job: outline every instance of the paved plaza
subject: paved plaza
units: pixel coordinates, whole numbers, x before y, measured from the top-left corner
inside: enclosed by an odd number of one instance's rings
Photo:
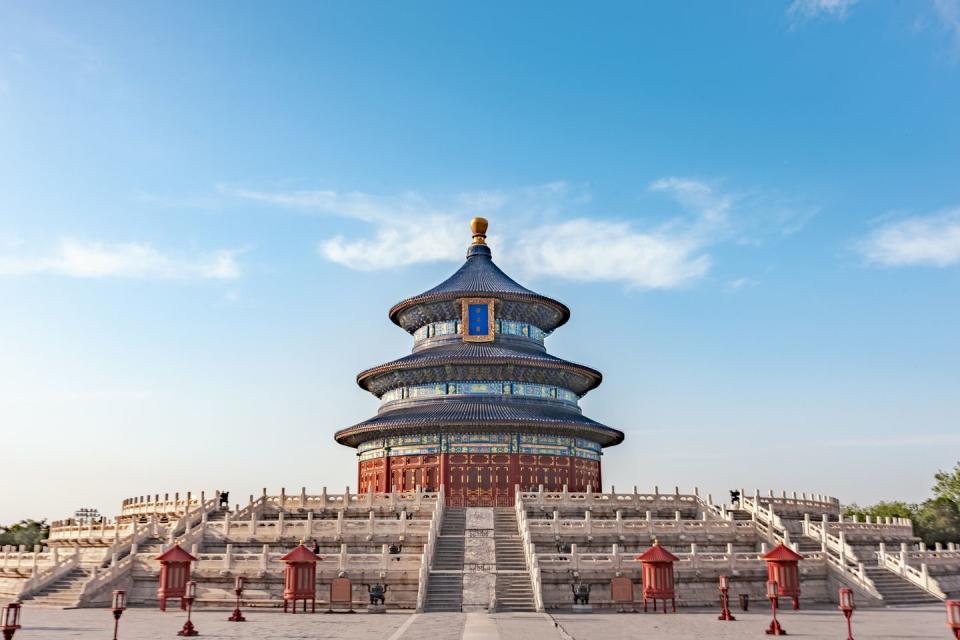
[[[198,611],[193,618],[202,638],[298,639],[317,638],[369,640],[593,640],[704,638],[717,639],[762,638],[770,617],[766,611],[734,612],[738,621],[725,623],[716,620],[717,611],[697,609],[682,611],[674,615],[596,613],[588,615],[507,613],[491,615],[483,613],[449,613],[413,614],[395,611],[386,615],[348,614],[285,615],[275,611],[249,610],[246,623],[227,623],[228,611]],[[856,612],[854,619],[854,637],[858,639],[913,638],[946,639],[952,637],[944,622],[943,606],[864,610]],[[55,640],[109,638],[112,631],[112,617],[108,609],[63,610],[25,607],[23,615],[24,628],[16,634],[17,639]],[[178,611],[162,614],[155,610],[130,609],[121,618],[120,640],[150,640],[175,637],[186,616]],[[779,618],[789,635],[806,638],[838,640],[845,637],[844,619],[840,613],[830,608],[795,612],[787,611]]]

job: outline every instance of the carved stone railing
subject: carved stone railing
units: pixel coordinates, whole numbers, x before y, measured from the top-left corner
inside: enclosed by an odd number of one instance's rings
[[[180,516],[198,508],[206,501],[203,490],[197,494],[187,491],[182,498],[180,493],[175,493],[172,499],[169,493],[164,495],[162,499],[158,494],[130,498],[123,500],[121,508],[121,516],[126,518],[133,517],[156,515],[161,516]],[[215,499],[219,497],[219,490],[215,494]]]
[[[766,495],[762,495],[758,489],[752,495],[747,493],[745,489],[740,489],[740,507],[749,511],[756,506],[773,506],[778,512],[794,515],[799,518],[804,512],[819,515],[825,513],[835,515],[840,513],[840,503],[838,499],[833,497],[819,494],[793,493],[789,495],[783,490],[778,496],[771,489]]]
[[[350,553],[347,545],[343,544],[339,553],[322,553],[316,565],[319,572],[335,573],[340,571],[353,572],[367,571],[387,573],[392,572],[401,572],[418,575],[422,564],[422,554],[416,553],[390,554],[388,545],[384,544],[380,553]],[[234,553],[229,545],[225,552],[219,553],[196,552],[197,561],[193,566],[193,570],[200,574],[207,572],[216,573],[227,572],[237,575],[247,575],[268,572],[282,572],[284,564],[280,559],[285,553],[272,551],[269,545],[263,545],[263,550],[259,553]]]
[[[425,611],[426,597],[435,550],[445,511],[445,492],[444,485],[441,486],[437,496],[436,505],[431,517],[427,534],[427,540],[422,553],[419,573],[418,588],[416,604],[416,611],[421,612]]]
[[[611,545],[611,551],[604,553],[589,552],[585,553],[579,551],[577,544],[572,544],[570,553],[541,553],[536,556],[541,569],[549,571],[573,571],[578,572],[595,570],[614,573],[618,571],[640,573],[642,564],[637,558],[637,553],[624,553],[618,544]],[[691,544],[689,552],[679,552],[675,549],[670,549],[679,559],[674,568],[679,572],[690,571],[711,570],[730,573],[750,568],[761,570],[767,566],[762,559],[763,552],[734,552],[732,544],[728,544],[726,552],[700,552],[696,544]],[[804,565],[824,562],[824,555],[817,553],[805,555]]]
[[[517,502],[522,502],[523,506],[530,509],[551,510],[558,508],[593,508],[608,507],[612,510],[617,508],[658,511],[665,510],[698,509],[700,497],[695,494],[681,494],[678,489],[673,493],[663,494],[657,489],[652,493],[610,493],[553,491],[543,491],[542,487],[536,492],[519,492]]]
[[[438,503],[439,492],[415,491],[384,493],[351,493],[348,486],[343,494],[328,494],[325,486],[319,495],[308,495],[304,488],[297,496],[288,496],[284,489],[278,496],[269,496],[267,503],[281,510],[295,510],[353,509],[361,511],[376,510],[395,512],[405,509],[416,511],[435,508]]]
[[[35,594],[52,584],[79,566],[80,553],[65,554],[61,557],[55,550],[51,564],[41,571],[38,565],[34,565],[35,569],[27,580],[21,585],[19,593],[15,595],[14,600],[22,599]]]
[[[905,543],[898,552],[888,552],[884,544],[880,544],[876,554],[879,566],[888,570],[919,587],[928,593],[942,600],[947,598],[947,594],[942,588],[936,578],[929,573],[929,564],[933,562],[953,565],[960,569],[960,551],[908,551]],[[911,566],[911,562],[919,563],[919,566]]]
[[[288,520],[281,512],[276,520],[261,520],[257,519],[237,520],[231,516],[219,521],[208,521],[203,524],[203,535],[208,539],[221,539],[240,542],[252,539],[274,541],[291,537],[306,539],[318,538],[338,540],[364,538],[368,540],[387,537],[401,542],[412,536],[427,536],[433,519],[410,519],[406,516],[399,518],[378,517],[371,511],[366,519],[345,519],[342,512],[338,512],[336,519],[315,519],[312,512],[308,512],[305,519]]]
[[[688,520],[674,518],[669,520],[653,519],[650,512],[646,518],[622,518],[619,510],[614,519],[603,519],[593,518],[590,512],[586,512],[583,519],[562,519],[556,511],[552,519],[525,518],[530,534],[540,539],[546,536],[559,537],[570,536],[589,540],[597,536],[615,536],[619,537],[643,535],[654,537],[663,537],[671,535],[714,535],[731,537],[744,533],[752,533],[756,530],[752,521],[718,520],[714,519]]]
[[[96,523],[92,521],[81,523],[55,523],[51,525],[48,536],[48,540],[54,542],[63,541],[80,544],[91,544],[96,546],[109,545],[121,538],[128,536],[137,525],[131,520],[124,522],[102,520]]]
[[[876,599],[883,599],[873,582],[865,572],[864,565],[859,559],[852,548],[846,542],[845,535],[842,530],[835,536],[828,531],[823,522],[817,523],[807,517],[803,520],[802,531],[804,536],[818,540],[821,545],[821,552],[827,561],[830,568],[848,582]]]
[[[531,584],[535,610],[541,613],[545,611],[542,582],[542,577],[536,549],[526,513],[526,509],[521,500],[517,499],[515,503],[515,508],[518,525],[518,530],[524,554],[527,569]],[[520,494],[518,485],[514,494]]]

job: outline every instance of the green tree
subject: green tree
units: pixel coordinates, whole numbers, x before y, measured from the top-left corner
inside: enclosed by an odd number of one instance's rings
[[[0,546],[5,545],[15,545],[13,546],[25,545],[28,550],[32,550],[34,545],[38,544],[47,537],[49,529],[45,520],[38,521],[30,519],[26,519],[7,527],[0,526]]]
[[[960,539],[960,509],[955,502],[945,497],[939,497],[924,502],[918,510],[914,518],[915,532],[928,546],[933,546],[936,542],[945,543],[953,542]]]
[[[958,462],[952,471],[948,472],[940,470],[934,476],[936,483],[933,488],[934,495],[939,498],[946,498],[952,501],[956,504],[960,504],[960,462]]]
[[[855,516],[862,518],[868,515],[872,517],[883,517],[914,518],[918,509],[917,505],[909,504],[902,501],[898,501],[886,502],[882,501],[874,505],[861,507],[855,503],[848,505],[844,508],[844,516]]]

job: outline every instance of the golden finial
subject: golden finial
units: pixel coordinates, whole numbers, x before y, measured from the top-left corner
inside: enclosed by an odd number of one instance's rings
[[[488,227],[488,220],[482,217],[476,217],[471,220],[470,224],[473,237],[473,245],[485,245],[486,232]]]

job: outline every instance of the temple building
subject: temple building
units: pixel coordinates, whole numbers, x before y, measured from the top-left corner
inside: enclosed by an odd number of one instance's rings
[[[621,443],[624,433],[583,416],[578,400],[601,383],[601,372],[548,354],[545,339],[571,317],[566,305],[523,287],[504,273],[494,262],[486,240],[487,220],[476,217],[471,223],[473,239],[462,267],[438,286],[395,304],[388,313],[391,320],[414,337],[412,354],[361,372],[356,379],[361,388],[375,395],[382,403],[376,416],[336,433],[337,442],[358,449],[358,485],[361,493],[439,489],[443,485],[448,506],[513,506],[515,488],[580,491],[601,487],[601,449]]]

